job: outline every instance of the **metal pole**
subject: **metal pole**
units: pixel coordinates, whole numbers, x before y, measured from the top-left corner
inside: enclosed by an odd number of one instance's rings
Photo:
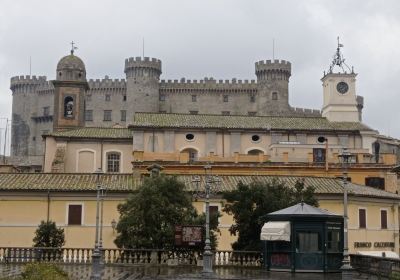
[[[96,207],[96,220],[95,241],[95,245],[94,250],[92,256],[92,269],[91,273],[90,280],[101,280],[101,268],[100,264],[101,260],[101,254],[99,248],[99,226],[100,196],[101,186],[99,181],[99,177],[102,172],[99,168],[97,171],[96,169],[97,179],[97,186]]]
[[[103,213],[104,195],[104,188],[101,188],[100,208],[100,233],[99,246],[99,250],[101,254],[101,258],[100,263],[103,267],[104,263],[104,259],[103,242]]]
[[[343,185],[344,195],[343,199],[344,213],[344,221],[343,248],[343,257],[341,271],[342,269],[342,280],[349,280],[353,279],[352,271],[353,269],[351,265],[349,256],[348,247],[348,203],[347,180],[348,176],[347,165],[351,155],[349,153],[346,148],[345,150],[344,148],[342,157],[343,163]]]
[[[213,266],[213,255],[211,251],[210,232],[210,224],[209,203],[209,198],[211,187],[211,179],[209,173],[208,175],[209,170],[210,172],[211,166],[207,165],[204,167],[206,173],[205,180],[206,202],[206,237],[204,250],[203,259],[203,274],[208,274],[208,275],[213,273],[212,264]]]

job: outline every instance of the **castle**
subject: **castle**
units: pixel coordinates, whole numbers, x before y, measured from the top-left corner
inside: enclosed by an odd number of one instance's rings
[[[255,63],[255,72],[257,80],[216,80],[212,78],[206,78],[202,80],[191,80],[183,78],[179,80],[160,80],[162,70],[161,61],[155,58],[139,57],[126,59],[124,70],[127,79],[111,79],[107,76],[103,79],[91,79],[86,82],[86,72],[84,62],[71,51],[71,54],[61,59],[57,66],[56,80],[74,80],[73,72],[78,70],[76,78],[86,84],[85,89],[80,97],[81,107],[78,116],[81,122],[79,126],[92,127],[108,127],[119,126],[126,127],[133,119],[135,112],[199,114],[234,115],[265,116],[321,116],[321,111],[290,107],[288,100],[289,95],[288,85],[291,74],[291,63],[285,60],[261,61]],[[11,153],[14,164],[31,167],[40,171],[43,161],[44,148],[41,136],[51,132],[58,125],[54,117],[56,109],[54,100],[55,92],[54,82],[50,81],[44,76],[16,76],[11,79],[11,88],[13,96],[12,119],[12,140]],[[363,102],[362,97],[356,97],[354,93],[350,101],[345,101],[359,113],[357,117],[360,121]],[[324,107],[328,108],[328,97],[324,97]],[[350,120],[356,120],[351,115]]]

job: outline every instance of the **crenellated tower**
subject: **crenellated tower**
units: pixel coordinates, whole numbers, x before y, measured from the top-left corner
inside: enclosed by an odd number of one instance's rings
[[[36,107],[31,105],[36,103],[37,97],[36,92],[40,86],[46,83],[46,76],[27,76],[16,76],[11,78],[10,88],[12,92],[13,101],[12,102],[12,116],[11,139],[11,156],[14,161],[18,161],[27,164],[35,164],[34,159],[29,158],[35,155],[35,125],[31,118],[34,117],[36,112]]]
[[[262,115],[275,115],[284,112],[288,112],[290,108],[288,100],[288,85],[291,74],[291,63],[284,60],[269,60],[265,61],[260,61],[255,63],[255,73],[257,77],[258,91],[258,95],[259,99],[258,104],[258,112]]]
[[[124,71],[126,75],[127,98],[128,108],[128,122],[133,116],[135,112],[159,112],[159,89],[160,87],[159,82],[162,71],[160,60],[153,58],[144,57],[143,60],[140,56],[135,58],[130,58],[125,60],[125,67]]]

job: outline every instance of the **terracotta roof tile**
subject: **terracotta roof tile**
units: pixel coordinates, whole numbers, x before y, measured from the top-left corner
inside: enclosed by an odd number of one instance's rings
[[[86,128],[81,128],[61,131],[53,132],[43,136],[45,137],[48,136],[67,138],[89,138],[96,139],[100,138],[105,139],[127,139],[132,138],[132,133],[129,129],[125,128],[106,128],[88,127],[84,127]]]
[[[21,190],[26,191],[30,190],[34,191],[41,190],[64,191],[92,191],[96,190],[96,175],[85,173],[76,174],[68,173],[4,173],[0,175],[0,191],[17,191]],[[235,189],[238,183],[241,181],[246,184],[257,181],[266,182],[270,182],[277,180],[293,187],[297,180],[304,180],[306,186],[315,186],[317,194],[343,194],[343,189],[341,180],[333,178],[313,177],[283,176],[256,176],[252,175],[244,176],[227,176],[218,176],[219,181],[215,184],[218,192],[230,191]],[[101,176],[101,182],[107,187],[108,191],[123,192],[131,192],[136,190],[142,181],[139,177],[134,176],[131,174],[105,174]],[[350,196],[364,196],[386,198],[400,200],[400,195],[365,186],[349,183],[348,190]],[[196,185],[193,181],[193,175],[177,175],[178,179],[185,183],[187,191],[192,192],[196,191]],[[205,176],[201,174],[200,179],[199,188],[204,190],[204,182]]]
[[[178,128],[217,128],[240,129],[286,129],[309,130],[337,130],[341,131],[348,130],[352,131],[365,130],[372,130],[367,126],[358,122],[329,122],[326,118],[320,117],[295,117],[273,116],[236,116],[232,115],[228,116],[218,115],[202,115],[180,114],[148,113],[136,113],[133,122],[129,127],[134,128],[148,127],[155,128],[171,127]]]

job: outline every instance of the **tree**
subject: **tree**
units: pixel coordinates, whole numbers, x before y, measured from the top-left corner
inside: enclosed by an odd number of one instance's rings
[[[36,247],[45,247],[60,248],[65,244],[65,240],[64,229],[58,228],[57,227],[55,222],[50,221],[44,222],[46,221],[41,221],[41,222],[37,229],[35,233],[35,236],[33,240],[34,244],[33,246]]]
[[[118,210],[120,214],[120,218],[116,228],[118,233],[114,243],[120,248],[133,248],[166,249],[173,248],[174,244],[174,235],[175,225],[189,225],[204,224],[205,219],[203,215],[198,215],[196,210],[193,206],[190,194],[185,191],[185,185],[172,176],[159,175],[144,179],[144,183],[139,187],[138,191],[129,196],[126,202],[118,205]],[[211,224],[216,228],[217,224],[215,222]]]
[[[260,234],[262,226],[265,221],[263,217],[267,214],[296,204],[302,201],[314,206],[318,206],[318,201],[314,196],[315,188],[311,186],[305,188],[304,182],[300,180],[296,182],[294,188],[287,187],[283,182],[275,180],[271,182],[254,182],[249,185],[239,182],[237,189],[223,194],[227,202],[223,211],[233,216],[235,222],[230,228],[230,233],[234,235],[238,235],[238,240],[231,245],[234,250],[261,250]]]

